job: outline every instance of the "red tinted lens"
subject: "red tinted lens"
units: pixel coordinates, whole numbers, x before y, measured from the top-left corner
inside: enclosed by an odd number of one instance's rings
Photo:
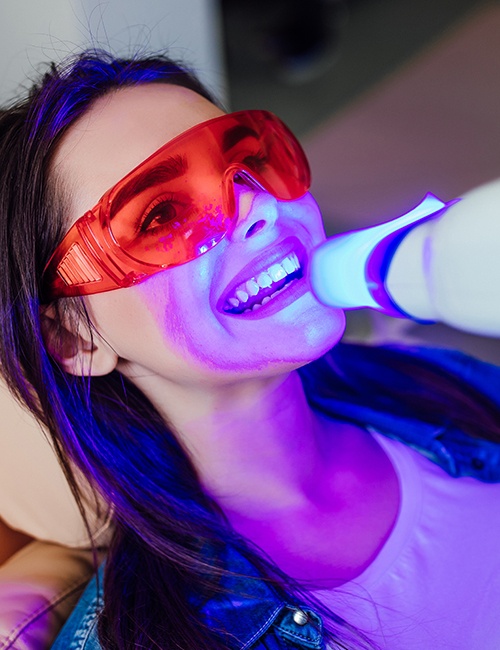
[[[294,200],[304,195],[310,187],[310,173],[308,163],[304,153],[296,138],[282,122],[272,114],[264,112],[256,112],[255,122],[261,133],[260,139],[261,147],[255,158],[251,156],[243,161],[257,179],[261,181],[265,189],[280,200]]]
[[[109,195],[104,217],[113,238],[126,255],[141,262],[163,267],[180,264],[200,256],[220,241],[227,231],[234,214],[234,201],[230,179],[239,171],[249,174],[262,188],[281,200],[292,200],[300,197],[308,190],[310,183],[308,164],[300,145],[285,125],[272,114],[262,111],[248,111],[222,116],[196,126],[169,142],[115,186]]]

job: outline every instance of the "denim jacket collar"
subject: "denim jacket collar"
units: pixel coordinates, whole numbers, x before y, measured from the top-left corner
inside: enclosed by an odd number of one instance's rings
[[[201,610],[208,625],[214,629],[220,629],[224,635],[231,635],[229,641],[233,650],[246,650],[251,647],[259,647],[258,642],[269,630],[272,625],[277,638],[282,640],[287,648],[290,641],[300,648],[318,650],[323,647],[322,623],[320,617],[313,611],[296,603],[284,602],[270,585],[263,581],[251,563],[233,548],[227,548],[227,566],[231,567],[231,574],[224,577],[221,582],[225,594],[216,596],[204,604]]]

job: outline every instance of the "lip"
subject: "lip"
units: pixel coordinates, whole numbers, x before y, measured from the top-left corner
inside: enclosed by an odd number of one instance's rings
[[[216,305],[217,310],[226,316],[235,318],[256,319],[268,316],[294,301],[308,290],[306,265],[307,261],[307,254],[303,243],[295,236],[289,236],[273,247],[264,251],[241,269],[223,291]],[[239,314],[232,314],[224,310],[228,297],[234,294],[235,289],[242,283],[266,270],[275,263],[279,262],[292,253],[296,253],[302,270],[302,277],[291,282],[276,296],[257,310]]]

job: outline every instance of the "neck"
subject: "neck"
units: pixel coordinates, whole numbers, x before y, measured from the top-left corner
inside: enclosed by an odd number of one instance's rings
[[[286,572],[295,578],[320,584],[339,584],[359,574],[374,557],[385,540],[395,521],[399,502],[397,478],[391,464],[378,444],[363,429],[316,415],[308,405],[298,373],[294,371],[285,377],[236,383],[211,390],[154,382],[146,378],[137,382],[175,430],[193,460],[205,490],[217,501],[236,530],[258,545]]]
[[[301,381],[296,371],[282,377],[228,385],[215,389],[187,389],[182,386],[169,386],[159,395],[141,386],[171,424],[193,459],[203,485],[221,504],[225,510],[249,508],[252,502],[257,503],[272,496],[273,503],[285,505],[314,473],[311,469],[321,462],[321,450],[318,438],[318,420],[306,401]]]

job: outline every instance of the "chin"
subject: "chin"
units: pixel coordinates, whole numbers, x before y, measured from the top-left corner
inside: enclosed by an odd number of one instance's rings
[[[337,309],[325,308],[316,304],[308,313],[303,314],[302,318],[297,319],[295,327],[284,332],[281,346],[281,360],[286,366],[288,362],[299,367],[320,358],[339,342],[344,334],[346,321],[344,311]]]
[[[343,310],[339,308],[326,307],[312,298],[310,305],[304,311],[301,318],[298,319],[300,335],[304,342],[304,346],[310,350],[318,350],[318,357],[326,352],[339,342],[345,332],[346,322],[345,314]]]

